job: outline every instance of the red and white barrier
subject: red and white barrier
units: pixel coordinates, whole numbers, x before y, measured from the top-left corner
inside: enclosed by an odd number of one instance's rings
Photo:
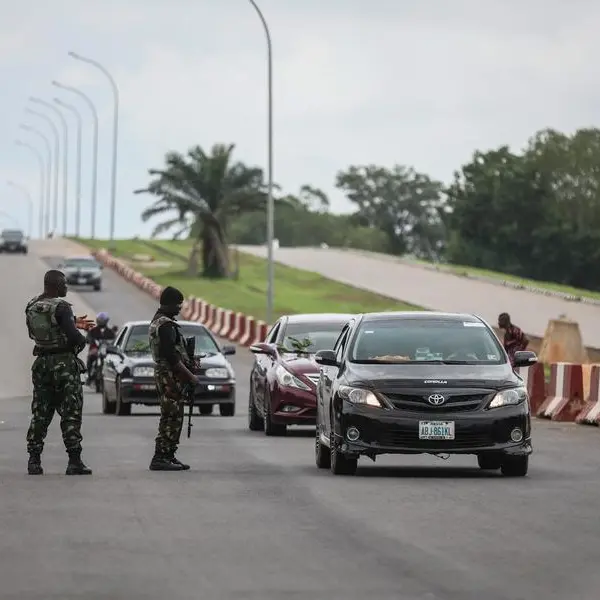
[[[243,334],[245,326],[246,318],[244,314],[237,312],[234,316],[234,326],[228,337],[231,341],[235,342],[239,341]]]
[[[600,365],[593,365],[590,370],[590,387],[589,394],[582,410],[577,416],[575,420],[577,424],[600,425]]]
[[[549,396],[542,404],[537,413],[538,417],[550,419],[556,421],[565,421],[574,422],[584,405],[583,396],[583,374],[581,365],[569,363],[557,363],[551,365],[551,379],[549,389]]]
[[[228,338],[231,331],[232,331],[235,324],[235,314],[232,310],[224,310],[223,324],[218,333],[220,337]]]
[[[249,346],[253,344],[256,337],[256,321],[250,317],[246,317],[245,320],[243,334],[239,340],[239,344],[245,346]]]
[[[524,386],[527,390],[529,396],[531,413],[535,415],[543,403],[546,397],[545,388],[545,380],[544,365],[541,363],[536,363],[528,367],[521,367],[514,369],[524,381]]]

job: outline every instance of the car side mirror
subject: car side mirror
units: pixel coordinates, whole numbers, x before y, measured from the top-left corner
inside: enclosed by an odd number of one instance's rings
[[[235,355],[236,353],[236,347],[231,345],[227,345],[229,346],[223,346],[221,350],[221,353],[226,356],[231,355]]]
[[[107,354],[118,355],[116,356],[122,357],[123,355],[122,351],[116,346],[114,345],[107,345],[106,348],[106,352]]]
[[[275,357],[277,353],[275,347],[269,344],[262,342],[250,346],[249,349],[252,353],[257,354],[263,354],[267,355],[271,357]]]
[[[336,357],[336,353],[332,350],[320,350],[315,354],[314,359],[318,364],[326,366],[331,366],[338,367],[339,365]]]
[[[514,367],[528,367],[538,362],[538,359],[535,353],[531,351],[516,351],[514,357]]]

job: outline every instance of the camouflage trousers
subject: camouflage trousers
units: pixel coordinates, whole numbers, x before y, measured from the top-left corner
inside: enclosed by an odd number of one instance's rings
[[[64,444],[67,452],[80,451],[82,438],[81,431],[83,404],[83,390],[80,378],[80,371],[75,356],[55,355],[37,357],[32,366],[33,398],[31,408],[32,416],[30,426],[26,436],[28,453],[38,454],[42,453],[48,429],[56,411],[60,416],[60,423]]]
[[[157,454],[165,456],[174,455],[178,447],[183,426],[184,418],[184,406],[182,398],[172,398],[163,393],[159,395],[160,407],[160,419],[158,429],[158,434],[155,440]]]

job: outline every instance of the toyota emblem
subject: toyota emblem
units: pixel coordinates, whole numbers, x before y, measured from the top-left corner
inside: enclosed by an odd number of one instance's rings
[[[442,405],[445,401],[445,397],[443,395],[439,394],[433,394],[428,397],[428,402],[434,406],[438,406]]]

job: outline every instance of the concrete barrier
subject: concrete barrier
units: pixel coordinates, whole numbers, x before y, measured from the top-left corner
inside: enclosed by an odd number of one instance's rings
[[[583,388],[583,376],[582,365],[570,363],[553,363],[551,367],[551,377],[548,396],[537,412],[537,416],[555,421],[568,421],[573,422],[584,407]]]
[[[529,395],[531,412],[533,415],[537,414],[546,397],[545,388],[545,382],[544,365],[541,363],[537,363],[528,367],[514,369],[524,381],[524,385],[527,390]]]
[[[580,424],[595,425],[600,425],[600,365],[592,365],[589,369],[589,392],[585,397],[586,401],[582,410],[576,417],[576,423]]]

